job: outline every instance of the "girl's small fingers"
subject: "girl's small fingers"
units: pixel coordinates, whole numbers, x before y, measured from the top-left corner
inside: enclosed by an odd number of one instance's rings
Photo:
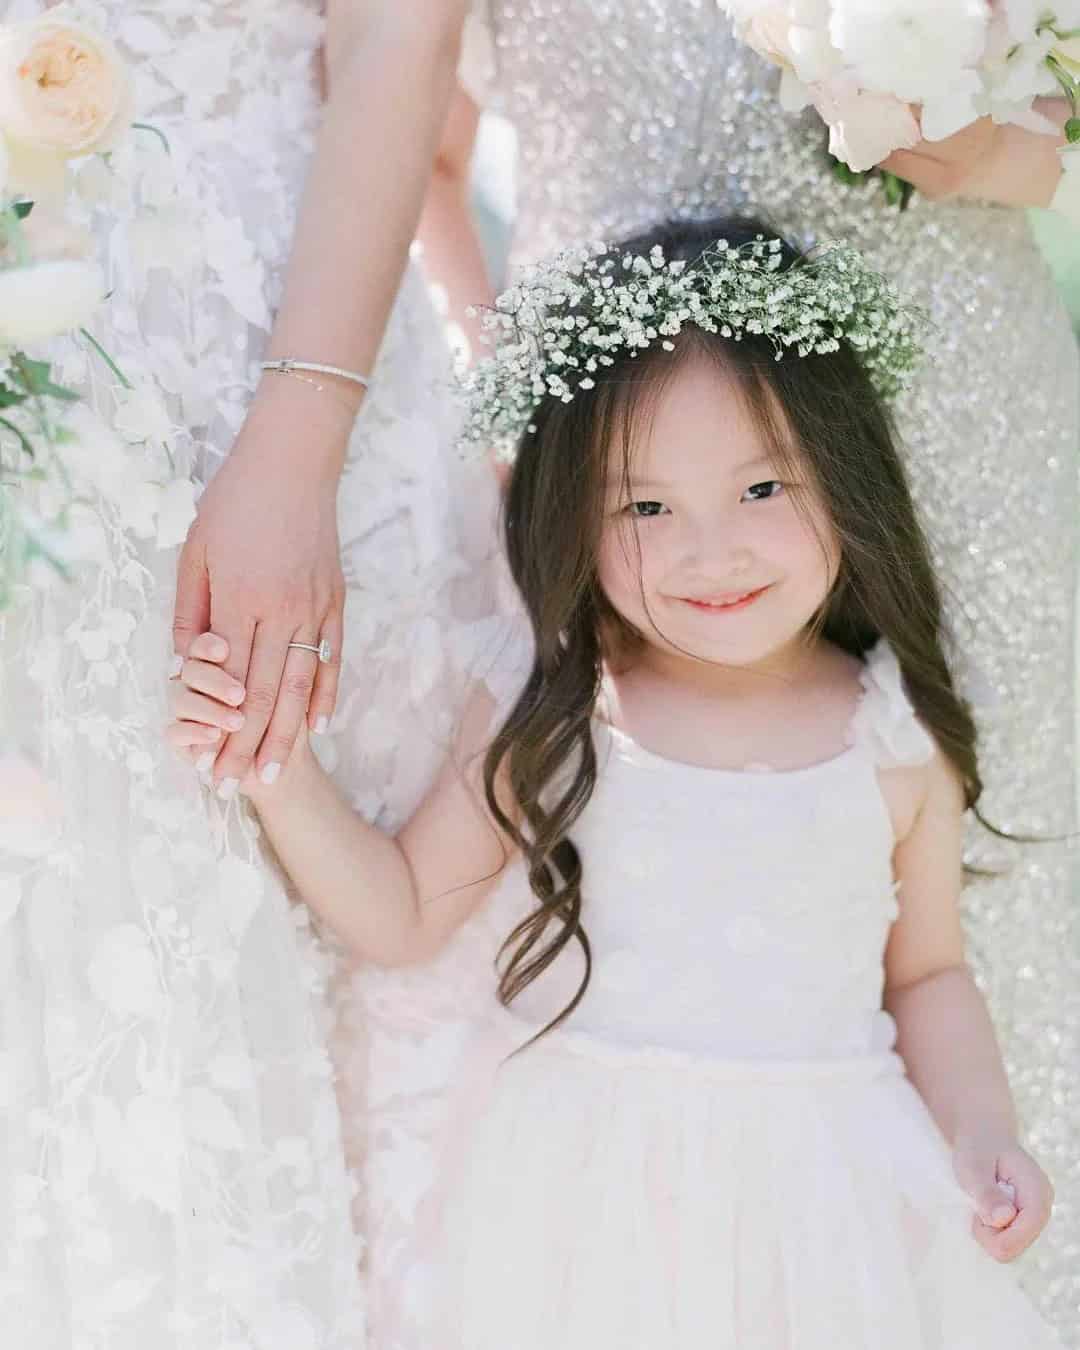
[[[984,1224],[976,1215],[973,1222],[974,1236],[981,1246],[996,1260],[1004,1263],[1016,1259],[1031,1245],[1042,1228],[1021,1212],[1005,1229],[996,1229]]]
[[[184,749],[197,746],[200,750],[209,745],[215,745],[219,743],[223,734],[220,728],[196,722],[177,721],[170,724],[166,729],[165,735],[168,742],[174,749]]]
[[[233,679],[220,665],[201,660],[189,659],[183,663],[180,675],[181,682],[188,687],[232,706],[237,706],[242,703],[246,693],[244,685]]]
[[[187,654],[188,658],[220,664],[228,659],[229,645],[225,639],[211,632],[206,632],[199,635],[191,641]]]
[[[171,702],[174,720],[199,722],[231,732],[239,730],[244,724],[245,719],[242,713],[212,698],[187,688],[183,683],[175,683],[172,690]]]

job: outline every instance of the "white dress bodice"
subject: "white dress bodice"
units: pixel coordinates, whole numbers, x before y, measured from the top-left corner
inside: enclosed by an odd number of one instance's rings
[[[792,771],[711,769],[673,761],[648,751],[603,720],[593,722],[600,768],[597,787],[570,835],[584,860],[583,923],[594,959],[590,985],[566,1029],[621,1046],[649,1046],[701,1055],[740,1058],[830,1058],[888,1050],[895,1036],[891,1019],[881,1010],[884,948],[899,905],[892,867],[893,825],[878,777],[882,768],[926,761],[934,744],[910,709],[893,652],[881,642],[870,654],[861,675],[863,689],[843,752],[823,762]],[[511,1006],[512,1015],[540,1024],[555,1016],[576,992],[585,965],[580,946],[574,942]],[[491,915],[503,934],[536,906],[521,861],[516,861],[491,902]]]

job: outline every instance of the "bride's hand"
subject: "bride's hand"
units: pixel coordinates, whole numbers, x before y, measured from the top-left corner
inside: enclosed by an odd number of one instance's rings
[[[344,592],[336,518],[337,485],[354,413],[344,401],[311,389],[309,399],[301,389],[261,389],[229,456],[206,489],[180,557],[173,635],[175,652],[186,657],[194,637],[211,629],[228,643],[227,674],[244,687],[244,726],[224,739],[214,774],[226,796],[253,770],[273,776],[272,764],[285,765],[306,715],[313,730],[323,730],[334,711],[341,651]],[[314,652],[287,649],[292,640],[316,645],[325,637],[332,646],[331,662],[322,664]],[[282,386],[296,383],[292,378],[270,377]]]
[[[921,141],[909,150],[897,150],[878,166],[908,181],[929,200],[969,198],[1013,206],[1045,206],[1050,203],[1062,175],[1058,148],[1064,144],[1064,137],[1029,130],[1013,124],[998,124],[984,116],[941,141]],[[1036,109],[1062,128],[1071,110],[1064,99],[1038,99]]]

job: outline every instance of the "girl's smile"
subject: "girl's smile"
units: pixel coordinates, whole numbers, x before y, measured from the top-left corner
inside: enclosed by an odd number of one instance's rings
[[[771,584],[754,590],[721,594],[703,598],[679,597],[682,602],[697,610],[708,613],[730,613],[747,608],[770,589]]]

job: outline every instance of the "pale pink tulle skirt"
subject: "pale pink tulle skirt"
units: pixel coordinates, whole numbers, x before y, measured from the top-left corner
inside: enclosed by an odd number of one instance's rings
[[[983,1253],[970,1233],[972,1205],[953,1178],[949,1151],[894,1054],[835,1061],[782,1062],[705,1060],[664,1051],[624,1051],[581,1035],[556,1033],[501,1066],[484,1092],[474,1080],[466,1090],[467,1143],[450,1151],[450,1173],[428,1254],[430,1326],[426,1350],[1050,1350],[1058,1344],[1016,1283],[1015,1273]]]

